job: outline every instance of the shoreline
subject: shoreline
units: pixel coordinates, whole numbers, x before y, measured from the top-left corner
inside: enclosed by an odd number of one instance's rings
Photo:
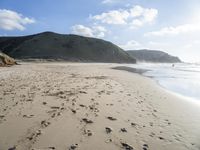
[[[111,68],[114,69],[128,71],[128,72],[135,73],[142,75],[144,77],[146,77],[152,79],[162,88],[167,92],[168,92],[180,98],[185,100],[190,101],[193,103],[200,105],[200,101],[197,99],[199,98],[187,96],[174,91],[169,88],[166,87],[161,84],[160,84],[158,80],[152,76],[147,76],[143,74],[146,72],[150,70],[146,69],[142,69],[130,67],[124,66],[119,66],[117,67]]]
[[[141,69],[135,68],[124,66],[116,66],[118,67],[114,67],[110,69],[122,70],[134,73],[137,73],[141,75],[149,70],[145,69]]]
[[[200,148],[199,140],[200,134],[199,124],[200,112],[199,107],[181,99],[174,95],[167,92],[152,80],[141,75],[111,68],[119,66],[119,64],[55,63],[29,63],[6,68],[2,68],[0,74],[0,111],[0,149],[3,150],[14,147],[18,150],[37,149],[43,149],[48,150],[55,149],[62,150],[75,148],[79,150],[86,149],[127,149],[125,148],[156,150],[172,150],[170,149],[185,150],[189,149],[196,150]]]

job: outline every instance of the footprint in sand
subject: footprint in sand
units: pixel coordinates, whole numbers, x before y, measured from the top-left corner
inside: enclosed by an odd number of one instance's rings
[[[9,150],[16,150],[16,147],[15,146],[8,149]]]
[[[130,145],[126,143],[122,142],[121,143],[121,144],[123,148],[123,149],[128,150],[134,150],[134,148]]]
[[[113,117],[109,117],[111,116],[108,117],[106,118],[112,121],[116,121],[117,119]]]
[[[148,144],[143,144],[143,150],[148,150],[149,147]]]
[[[42,122],[41,120],[41,125],[43,128],[48,127],[51,123],[45,120],[43,120]]]
[[[86,118],[83,118],[82,121],[83,121],[87,124],[92,124],[93,122],[93,121]]]
[[[71,110],[75,115],[76,111],[77,110],[72,109]]]
[[[93,135],[91,130],[88,130],[84,129],[84,135],[91,136]]]
[[[123,132],[127,132],[128,131],[124,128],[120,128],[122,129],[119,131]]]
[[[113,131],[110,127],[106,127],[105,129],[107,134],[111,133]]]
[[[157,137],[161,140],[164,140],[164,138],[162,137]]]
[[[69,150],[76,150],[74,149],[78,148],[78,144],[74,144],[70,146]]]

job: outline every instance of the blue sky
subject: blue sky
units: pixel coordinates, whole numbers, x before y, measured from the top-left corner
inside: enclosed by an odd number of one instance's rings
[[[178,56],[185,61],[200,62],[200,0],[86,0],[31,0],[0,0],[0,36],[9,36],[33,34],[45,31],[51,31],[59,33],[68,34],[70,33],[93,37],[101,38],[113,42],[121,47],[125,49],[140,49],[144,48],[151,49],[159,49]]]

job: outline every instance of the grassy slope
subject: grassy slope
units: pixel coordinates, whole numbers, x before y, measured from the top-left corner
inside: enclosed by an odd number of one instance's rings
[[[116,62],[135,63],[135,59],[133,58],[127,53],[117,46],[109,42],[103,40],[92,38],[85,37],[74,35],[66,35],[58,34],[50,32],[46,32],[38,34],[29,36],[19,37],[0,37],[0,49],[2,49],[4,53],[8,54],[13,57],[20,59],[32,58],[53,59],[60,59],[72,61],[79,61],[100,62]]]

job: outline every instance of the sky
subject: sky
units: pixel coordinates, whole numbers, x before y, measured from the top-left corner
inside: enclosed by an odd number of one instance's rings
[[[173,55],[180,57],[184,62],[200,62],[200,0],[55,0],[0,0],[0,36],[19,36],[40,33],[40,32],[49,31],[65,34],[76,34],[91,37],[99,38],[110,41],[126,50],[146,49],[161,50]]]

